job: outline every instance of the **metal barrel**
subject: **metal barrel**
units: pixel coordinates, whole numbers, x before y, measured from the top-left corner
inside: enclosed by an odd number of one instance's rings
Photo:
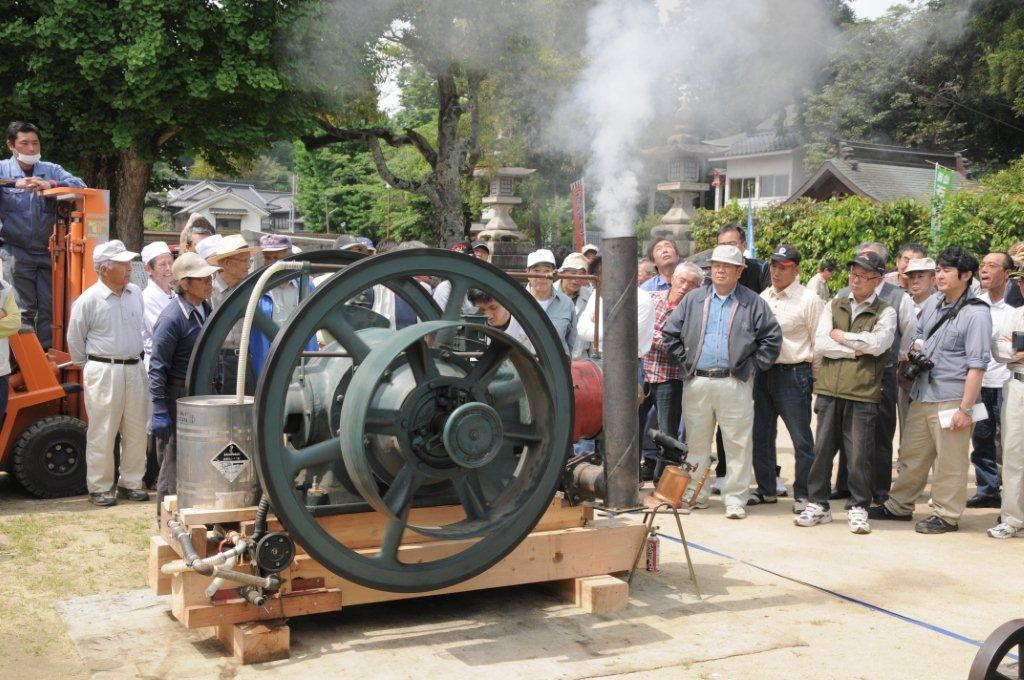
[[[636,507],[638,499],[639,461],[639,429],[636,404],[637,395],[638,351],[636,271],[636,236],[602,239],[602,307],[605,322],[601,339],[604,377],[603,409],[604,457],[607,490],[605,501],[606,507],[621,509]]]
[[[246,396],[244,403],[239,403],[234,395],[208,395],[181,398],[177,400],[177,502],[179,508],[197,508],[226,509],[252,505],[256,502],[259,485],[254,457],[255,451],[255,437],[252,414],[254,399]]]

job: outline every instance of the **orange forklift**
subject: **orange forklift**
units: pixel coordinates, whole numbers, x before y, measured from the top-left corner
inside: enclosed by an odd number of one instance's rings
[[[104,190],[59,187],[42,192],[46,199],[53,202],[57,218],[49,244],[53,269],[53,347],[44,352],[33,328],[24,327],[9,339],[12,358],[7,411],[0,432],[0,471],[11,472],[24,489],[39,497],[50,498],[82,494],[86,489],[86,412],[82,393],[80,368],[71,363],[66,341],[66,333],[72,304],[82,292],[97,280],[92,257],[95,247],[109,239],[109,193]]]

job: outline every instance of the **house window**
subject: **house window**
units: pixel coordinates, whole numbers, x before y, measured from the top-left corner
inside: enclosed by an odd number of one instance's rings
[[[682,174],[682,162],[677,159],[669,160],[667,179],[670,181],[676,181],[680,179]]]
[[[764,175],[759,177],[759,197],[785,197],[789,195],[789,175]]]
[[[684,159],[683,164],[683,179],[687,181],[695,182],[699,180],[699,165],[697,159],[690,157]]]
[[[218,232],[225,230],[231,230],[240,231],[241,227],[241,218],[229,218],[217,217],[215,226]]]
[[[755,196],[756,178],[751,177],[749,178],[735,178],[729,180],[729,195],[731,199],[750,198]]]

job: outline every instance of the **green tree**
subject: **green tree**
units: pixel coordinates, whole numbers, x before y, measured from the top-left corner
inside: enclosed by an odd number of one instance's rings
[[[899,8],[876,20],[860,22],[843,33],[827,70],[826,83],[806,100],[801,122],[808,145],[807,165],[811,169],[832,152],[836,140],[849,139],[910,146],[964,150],[977,169],[1003,165],[1024,153],[1024,107],[1011,108],[1016,101],[1024,104],[1020,49],[1024,41],[1024,10],[1018,0],[989,0],[967,3],[956,0],[934,0],[915,9]]]
[[[467,216],[466,194],[481,153],[481,98],[489,76],[509,62],[540,54],[539,41],[550,34],[552,26],[568,27],[561,19],[569,15],[582,22],[581,1],[557,2],[550,0],[509,0],[496,6],[471,0],[410,0],[372,5],[348,0],[312,15],[304,31],[293,41],[302,54],[315,54],[313,61],[323,67],[309,70],[317,93],[337,94],[334,108],[326,108],[316,121],[324,133],[303,138],[307,148],[314,149],[339,142],[358,141],[368,146],[379,175],[392,187],[426,198],[430,206],[434,242],[447,243],[463,238]],[[418,101],[417,110],[388,120],[367,102],[376,102],[377,88],[388,69],[407,67],[400,73],[410,87],[409,98]],[[424,164],[422,172],[404,176],[390,164],[383,147],[414,149]],[[428,120],[432,121],[429,131],[421,128]],[[427,110],[434,109],[437,113],[428,119]]]
[[[113,224],[130,249],[141,245],[145,196],[150,187],[154,162],[162,160],[174,165],[184,153],[198,154],[220,171],[232,172],[232,159],[250,159],[272,139],[297,135],[304,123],[304,105],[281,75],[279,37],[306,2],[279,0],[272,2],[169,0],[82,2],[78,0],[51,0],[47,2],[4,3],[4,21],[0,28],[0,43],[6,47],[0,61],[0,104],[10,117],[36,121],[43,129],[46,155],[80,173],[90,186],[111,189]]]

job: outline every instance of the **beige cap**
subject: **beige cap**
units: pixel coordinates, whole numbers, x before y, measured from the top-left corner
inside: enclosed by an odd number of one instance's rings
[[[913,272],[926,271],[934,272],[936,269],[936,264],[932,258],[924,257],[926,258],[919,258],[911,259],[904,271],[904,274],[908,274]]]
[[[599,250],[597,246],[593,244],[585,244],[581,250],[581,253],[584,254],[591,252],[597,253]]]
[[[207,260],[213,263],[216,263],[225,258],[240,254],[252,254],[260,251],[259,247],[250,247],[243,237],[238,234],[232,234],[222,238],[217,242],[212,254],[207,256]]]
[[[93,261],[96,263],[108,262],[112,261],[117,262],[129,262],[140,254],[127,250],[123,242],[115,239],[96,246],[93,252]]]
[[[172,266],[172,277],[175,282],[180,281],[185,278],[204,278],[210,276],[220,270],[221,268],[206,263],[198,254],[191,252],[187,252],[176,259]]]
[[[581,253],[574,252],[565,257],[559,270],[560,271],[564,271],[568,269],[581,269],[587,271],[589,263]]]
[[[731,245],[718,245],[713,250],[710,258],[711,262],[717,262],[735,265],[745,267],[746,265],[743,254],[738,247]]]

